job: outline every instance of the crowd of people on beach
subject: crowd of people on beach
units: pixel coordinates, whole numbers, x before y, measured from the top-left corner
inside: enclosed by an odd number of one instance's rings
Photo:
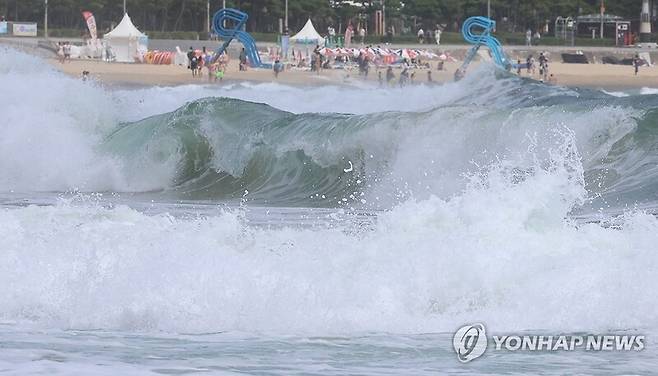
[[[203,78],[205,69],[209,82],[213,82],[222,81],[225,75],[229,60],[228,54],[224,52],[220,56],[216,57],[214,53],[208,50],[204,46],[200,51],[196,50],[192,47],[190,47],[187,54],[188,62],[188,69],[191,70],[193,78]]]
[[[541,52],[536,60],[532,54],[527,56],[525,63],[522,63],[519,58],[516,65],[517,73],[521,77],[524,67],[528,76],[533,77],[538,73],[539,81],[551,84],[557,84],[557,78],[554,74],[549,72],[549,59],[547,53]]]
[[[419,44],[430,43],[433,38],[436,45],[440,45],[441,38],[442,32],[443,34],[443,29],[440,25],[436,25],[435,29],[434,31],[430,30],[426,31],[420,26],[416,33],[417,39]]]
[[[57,55],[59,59],[60,63],[65,64],[63,63],[70,62],[71,58],[71,43],[67,41],[64,42],[58,42],[57,45]]]
[[[324,70],[333,69],[345,72],[342,76],[344,81],[352,81],[355,72],[364,80],[368,80],[371,70],[375,70],[375,78],[381,87],[406,86],[421,82],[429,84],[435,84],[431,64],[421,59],[439,59],[435,62],[437,70],[442,70],[446,60],[457,62],[447,52],[425,56],[426,51],[408,49],[394,50],[384,47],[370,45],[349,49],[339,47],[331,49],[317,45],[310,54],[303,58],[300,50],[298,59],[293,49],[292,59],[282,58],[280,49],[276,50],[277,54],[271,53],[270,70],[276,80],[285,70],[306,70],[319,75]],[[204,47],[198,51],[191,46],[186,54],[177,49],[183,60],[180,64],[184,65],[187,57],[187,67],[191,72],[194,79],[207,77],[208,82],[224,81],[230,59],[226,51],[217,57],[213,51]],[[549,54],[541,51],[537,57],[529,53],[524,62],[519,58],[513,66],[518,75],[536,79],[541,82],[555,85],[559,81],[549,67]],[[53,44],[57,50],[58,60],[63,64],[70,61],[72,44],[67,41]],[[642,54],[636,54],[624,64],[633,66],[635,76],[639,75],[640,66],[650,65]],[[250,65],[246,50],[242,48],[238,58],[238,71],[247,71]],[[89,71],[83,71],[82,78],[87,81],[90,77]],[[418,80],[417,73],[426,78]]]
[[[531,29],[527,29],[525,35],[525,44],[526,46],[539,45],[539,43],[541,39],[541,35],[539,31],[537,30],[533,33]]]
[[[377,46],[368,46],[358,49],[345,49],[339,48],[331,49],[317,45],[309,56],[310,64],[307,64],[305,57],[300,56],[289,63],[294,70],[307,69],[314,74],[320,74],[322,70],[336,70],[345,72],[343,77],[346,82],[351,80],[353,70],[357,72],[359,78],[368,81],[371,69],[377,69],[377,78],[380,87],[389,86],[397,86],[402,87],[416,83],[416,70],[427,70],[427,83],[434,84],[430,63],[422,60],[423,56],[440,60],[436,66],[438,70],[443,70],[445,60],[457,61],[446,53],[439,55],[425,51],[399,50],[394,51]],[[274,67],[276,78],[283,65],[277,56]],[[400,69],[399,78],[394,74],[394,69]]]

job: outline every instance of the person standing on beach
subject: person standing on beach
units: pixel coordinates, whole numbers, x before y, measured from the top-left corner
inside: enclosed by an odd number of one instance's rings
[[[59,61],[62,65],[65,61],[64,57],[63,46],[61,42],[58,42],[57,45],[57,53],[59,60]]]
[[[539,72],[545,82],[547,80],[548,72],[548,59],[544,53],[542,52],[539,57],[539,65],[540,67]]]
[[[409,79],[409,75],[408,68],[405,67],[401,73],[400,75],[399,84],[400,87],[403,87],[408,83]]]
[[[194,56],[194,50],[192,46],[190,46],[187,54],[188,62],[188,69],[193,70],[192,64],[192,60]],[[194,77],[194,73],[193,71],[193,75]]]
[[[327,27],[327,32],[329,39],[329,43],[336,43],[336,32],[333,26],[331,25]]]
[[[533,57],[531,56],[533,55],[528,55],[528,57],[526,59],[526,66],[527,74],[531,75],[529,74],[531,74],[532,65],[531,67]]]
[[[276,78],[278,78],[279,73],[283,71],[284,67],[282,63],[281,63],[279,59],[277,59],[273,65],[273,69],[275,77]]]
[[[114,53],[113,53],[111,45],[108,43],[107,45],[106,43],[105,53],[105,57],[107,62],[110,62],[114,60]]]
[[[208,82],[215,82],[216,80],[215,74],[218,68],[219,64],[218,62],[217,62],[206,65],[208,66],[209,75],[208,78]]]
[[[239,70],[242,71],[246,71],[247,69],[247,60],[245,48],[242,48],[242,49],[239,56]]]
[[[344,39],[344,47],[349,49],[352,43],[352,39],[354,34],[354,30],[352,25],[350,21],[347,27],[345,32]]]
[[[535,57],[531,55],[528,57],[527,64],[528,62],[528,74],[532,75],[533,77],[535,74]]]
[[[207,55],[207,51],[205,45],[204,47],[203,45],[201,54],[198,60],[198,75],[201,77],[203,74],[203,69],[207,67],[205,63],[206,61]]]
[[[63,48],[64,62],[66,62],[68,60],[70,63],[71,55],[71,46],[69,42],[67,41],[65,42],[64,43]]]
[[[370,60],[367,54],[363,54],[363,57],[360,64],[360,70],[363,75],[365,79],[367,79],[369,71],[369,64]]]
[[[364,45],[365,43],[366,31],[364,27],[362,26],[359,31],[360,41],[361,41],[361,45]]]
[[[418,41],[419,44],[423,44],[425,35],[424,31],[421,26],[417,33]]]
[[[394,74],[391,66],[390,65],[387,69],[386,76],[386,80],[388,85],[391,85],[392,81],[395,79],[395,75]]]
[[[440,40],[442,32],[442,31],[439,25],[437,25],[437,27],[435,31],[435,36],[436,44],[439,45],[440,45]]]
[[[195,77],[197,76],[198,64],[198,58],[196,54],[196,53],[192,47],[190,47],[190,49],[187,55],[188,56],[189,64],[189,68],[192,72],[192,76]]]
[[[319,51],[315,53],[316,59],[315,61],[316,67],[315,69],[317,74],[319,75],[321,71],[322,67],[322,56]]]
[[[221,82],[223,79],[225,74],[225,70],[226,68],[224,65],[220,64],[215,72],[215,83],[218,79]]]
[[[527,29],[525,37],[526,46],[531,46],[532,38],[532,31],[529,29]]]

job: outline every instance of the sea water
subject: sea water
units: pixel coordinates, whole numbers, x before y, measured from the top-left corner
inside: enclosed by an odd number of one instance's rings
[[[0,370],[8,374],[371,374],[652,374],[658,361],[655,348],[658,254],[657,186],[658,97],[647,88],[642,95],[616,96],[597,91],[546,86],[485,67],[458,83],[401,88],[293,87],[272,83],[115,89],[65,76],[50,68],[32,70],[35,58],[8,49],[0,53],[0,224]],[[489,334],[627,334],[647,336],[643,351],[496,351],[491,340],[486,354],[467,364],[460,363],[453,348],[453,335],[461,325],[484,322]]]

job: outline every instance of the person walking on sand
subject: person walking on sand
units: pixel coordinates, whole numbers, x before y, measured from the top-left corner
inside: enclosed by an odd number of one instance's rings
[[[419,44],[423,44],[424,43],[424,39],[425,35],[424,31],[421,26],[417,33],[418,42]]]
[[[641,64],[641,61],[639,57],[639,54],[636,54],[633,59],[634,72],[635,76],[637,76],[639,72],[639,68]]]

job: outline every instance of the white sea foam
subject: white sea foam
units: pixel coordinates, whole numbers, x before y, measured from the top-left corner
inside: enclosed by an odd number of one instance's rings
[[[649,95],[658,94],[658,88],[643,87],[640,91],[640,94],[645,95]]]
[[[483,321],[500,330],[543,328],[570,330],[647,327],[655,324],[658,318],[651,308],[658,295],[651,287],[658,261],[654,246],[658,240],[658,221],[652,216],[639,213],[626,215],[615,230],[595,223],[576,225],[564,219],[571,205],[583,196],[572,170],[559,163],[538,172],[521,183],[511,185],[504,169],[490,172],[485,180],[476,179],[464,193],[447,201],[435,197],[422,201],[409,201],[381,216],[373,232],[351,234],[340,229],[329,230],[256,228],[246,224],[239,213],[224,213],[204,218],[175,218],[168,215],[148,216],[127,207],[109,208],[63,205],[0,210],[0,316],[3,321],[29,323],[47,327],[202,332],[226,330],[324,334],[381,331],[403,333],[450,331],[462,322]]]
[[[111,103],[103,91],[95,87],[61,75],[42,62],[36,70],[35,58],[12,50],[1,50],[0,55],[0,103],[3,120],[0,125],[0,189],[30,191],[79,189],[86,190],[117,188],[118,169],[110,159],[97,156],[95,148],[104,135],[117,124]]]
[[[630,96],[630,94],[626,92],[622,91],[611,91],[601,90],[605,93],[612,96],[617,97],[626,97]]]

